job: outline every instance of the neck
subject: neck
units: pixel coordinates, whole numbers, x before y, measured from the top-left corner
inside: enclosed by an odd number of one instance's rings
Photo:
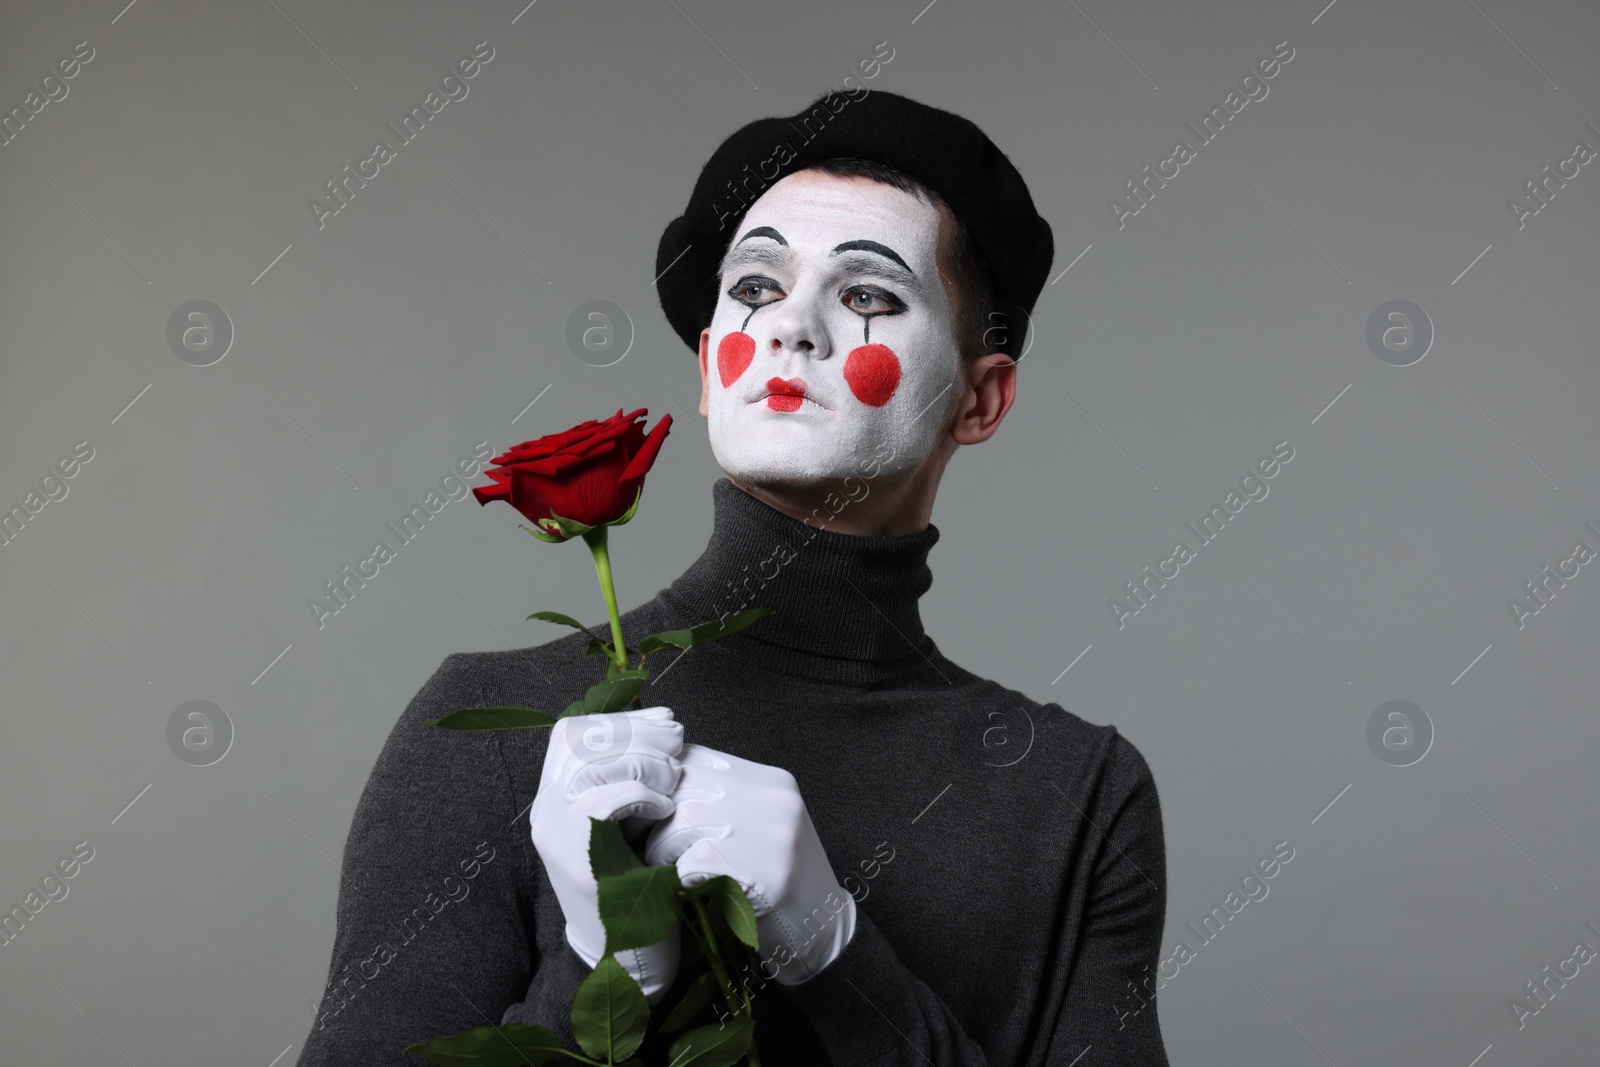
[[[756,658],[777,671],[835,683],[870,686],[903,681],[923,671],[934,673],[927,656],[934,649],[923,628],[917,601],[933,582],[926,556],[941,535],[933,524],[901,534],[852,534],[836,532],[826,507],[804,522],[721,477],[713,486],[714,528],[705,551],[660,597],[685,627],[747,609],[767,606],[775,611],[742,633],[717,640],[717,647]],[[837,506],[841,517],[853,504]]]

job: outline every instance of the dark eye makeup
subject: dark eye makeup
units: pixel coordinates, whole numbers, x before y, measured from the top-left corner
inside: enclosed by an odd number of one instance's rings
[[[905,302],[893,293],[875,286],[854,284],[840,293],[841,301],[848,309],[865,318],[901,313],[907,309]],[[726,291],[728,296],[754,311],[783,298],[781,287],[771,278],[755,275],[745,275]],[[760,299],[759,294],[765,290],[780,294],[766,299]],[[858,302],[866,298],[873,306],[868,310]]]

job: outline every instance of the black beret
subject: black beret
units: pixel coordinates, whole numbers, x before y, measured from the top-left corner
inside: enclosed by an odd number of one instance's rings
[[[656,263],[658,296],[671,327],[697,353],[700,332],[710,324],[719,294],[717,268],[745,212],[766,189],[788,174],[832,157],[855,157],[884,164],[913,177],[939,194],[970,231],[994,289],[994,310],[1005,316],[1007,326],[990,344],[1016,358],[1022,349],[1029,314],[1049,272],[1054,250],[1050,225],[1037,213],[1025,182],[1010,161],[979,127],[965,118],[893,93],[859,87],[860,93],[827,92],[796,116],[754,120],[725,139],[702,168],[684,213],[666,226],[659,243]]]

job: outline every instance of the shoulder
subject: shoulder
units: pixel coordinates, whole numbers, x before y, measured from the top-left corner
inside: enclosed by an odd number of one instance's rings
[[[482,706],[483,679],[481,666],[470,652],[447,654],[406,705],[391,729],[372,772],[373,783],[386,783],[403,790],[419,776],[457,775],[474,759],[481,762],[486,754],[493,754],[492,731],[456,731],[431,725],[437,720],[463,708]]]
[[[396,718],[373,768],[369,791],[418,791],[417,781],[429,781],[434,789],[441,786],[504,788],[501,751],[506,733],[543,733],[539,731],[452,730],[433,723],[464,708],[499,706],[529,706],[558,713],[575,695],[580,695],[592,680],[574,684],[588,638],[579,632],[536,647],[495,651],[469,651],[446,654]]]
[[[1004,766],[1027,759],[1065,791],[1070,800],[1110,814],[1131,804],[1159,820],[1159,802],[1153,770],[1136,744],[1111,724],[1097,724],[1055,702],[1041,702],[1020,691],[958,668],[974,714],[982,720],[986,764]]]
[[[446,656],[434,676],[425,684],[419,698],[433,687],[454,697],[470,693],[473,698],[468,704],[531,706],[558,712],[604,674],[603,657],[584,657],[584,651],[589,639],[583,632],[571,632],[540,645],[508,649],[458,652]]]
[[[410,858],[466,823],[492,823],[502,810],[510,810],[511,794],[496,731],[459,731],[436,726],[431,723],[462,708],[480,706],[481,681],[470,654],[456,653],[445,656],[400,713],[377,755],[356,806],[347,847],[348,862],[382,871],[396,848]]]
[[[1127,782],[1142,778],[1153,780],[1149,767],[1137,747],[1113,725],[1095,723],[1055,702],[1041,702],[1022,692],[949,663],[960,675],[955,680],[964,688],[975,712],[997,724],[1005,724],[1009,733],[1012,724],[1031,726],[1040,740],[1048,738],[1050,748],[1077,764],[1088,764],[1106,771],[1118,781]]]
[[[407,718],[430,710],[431,706],[441,702],[469,701],[475,697],[481,682],[480,653],[455,652],[447,655],[423,683],[407,708]]]

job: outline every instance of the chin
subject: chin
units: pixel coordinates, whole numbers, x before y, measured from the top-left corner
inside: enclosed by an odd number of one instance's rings
[[[722,414],[723,418],[713,420],[709,435],[715,459],[726,474],[753,486],[777,488],[787,485],[804,486],[834,477],[836,468],[849,474],[849,459],[840,448],[836,435],[809,419],[752,408]]]
[[[833,463],[810,457],[798,462],[794,457],[759,457],[741,453],[732,455],[717,454],[718,465],[729,477],[745,484],[776,493],[788,490],[813,488],[837,481],[856,472],[856,465],[845,461]]]
[[[763,410],[753,405],[736,410],[714,409],[708,436],[718,465],[729,478],[776,494],[786,489],[830,487],[847,478],[866,479],[873,470],[872,477],[897,476],[923,463],[932,447],[933,440],[895,440],[893,459],[875,458],[879,447],[877,431],[891,429],[822,421]]]

